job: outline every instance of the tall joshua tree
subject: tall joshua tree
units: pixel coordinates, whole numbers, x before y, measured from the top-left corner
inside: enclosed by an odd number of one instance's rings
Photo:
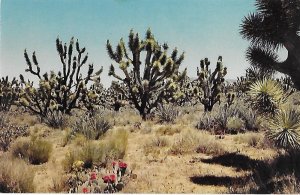
[[[121,39],[114,52],[109,41],[107,41],[107,50],[109,57],[118,64],[124,75],[123,77],[116,74],[114,66],[112,64],[110,67],[109,75],[114,77],[126,85],[127,91],[121,90],[120,91],[135,107],[143,118],[145,120],[148,113],[160,103],[161,103],[165,95],[177,91],[177,83],[184,79],[186,74],[186,70],[181,73],[179,72],[179,68],[184,58],[184,53],[178,56],[178,50],[175,48],[169,57],[167,53],[168,49],[168,44],[160,45],[155,39],[150,29],[148,29],[144,40],[140,39],[138,34],[136,34],[131,30],[129,34],[128,48],[130,53],[127,52],[123,39]],[[144,64],[141,59],[144,55],[145,54]],[[115,81],[115,87],[118,88],[116,83]]]
[[[196,80],[198,84],[197,83],[198,90],[196,91],[202,91],[202,93],[198,94],[198,97],[200,101],[204,106],[204,110],[207,111],[212,111],[214,105],[218,102],[220,103],[220,95],[222,92],[222,88],[224,84],[225,79],[224,78],[227,73],[227,67],[223,67],[222,56],[219,56],[218,59],[215,70],[214,69],[213,73],[209,67],[210,65],[210,61],[206,58],[201,60],[200,63],[200,70],[198,66],[197,69],[197,74],[198,78]],[[234,97],[230,94],[228,97],[228,102],[232,102]]]
[[[97,98],[97,95],[87,89],[87,85],[89,81],[94,81],[94,83],[100,83],[100,75],[102,71],[102,68],[98,71],[94,73],[94,69],[93,64],[89,64],[87,74],[82,76],[82,67],[87,64],[88,56],[85,52],[85,47],[81,48],[77,39],[76,44],[73,38],[72,38],[68,46],[64,44],[57,37],[56,43],[56,47],[62,66],[62,70],[57,73],[53,71],[41,75],[40,68],[37,58],[34,51],[31,61],[25,49],[24,55],[28,68],[25,70],[39,78],[39,84],[38,88],[34,88],[32,83],[25,81],[23,75],[19,75],[24,88],[20,95],[19,104],[27,108],[36,114],[40,115],[42,117],[46,117],[54,111],[60,111],[67,114],[70,114],[71,110],[75,108],[89,107],[89,102]]]
[[[272,69],[280,72],[289,75],[294,83],[296,88],[300,90],[300,39],[299,35],[300,25],[300,0],[256,0],[256,4],[257,12],[249,14],[242,22],[240,34],[246,39],[250,41],[251,45],[246,52],[246,56],[249,62],[253,65],[268,69]],[[282,62],[279,62],[277,53],[275,51],[281,47],[285,47],[288,52],[288,56],[286,60]]]

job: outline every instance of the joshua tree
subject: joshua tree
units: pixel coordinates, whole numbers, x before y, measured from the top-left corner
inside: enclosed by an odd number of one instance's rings
[[[0,81],[0,111],[8,111],[15,102],[16,101],[18,100],[20,91],[20,85],[17,79],[15,78],[14,77],[12,81],[9,81],[8,76],[4,77],[6,78],[2,77],[2,78]]]
[[[208,58],[204,58],[206,59],[200,61],[200,71],[198,67],[197,68],[197,73],[198,79],[197,77],[198,87],[202,92],[199,97],[200,101],[204,106],[204,110],[207,111],[211,111],[215,103],[220,102],[220,94],[222,91],[222,86],[224,83],[224,77],[227,73],[227,68],[223,66],[222,60],[222,56],[219,56],[217,64],[215,69],[211,74],[211,70],[209,69],[210,61],[208,61]]]
[[[300,0],[256,0],[256,4],[257,12],[249,14],[242,22],[240,33],[243,37],[251,42],[251,44],[246,53],[246,57],[251,64],[268,69],[272,69],[280,72],[289,75],[298,90],[300,89],[300,39],[299,35],[300,25]],[[281,47],[285,47],[288,52],[288,56],[286,60],[282,62],[279,62],[278,55],[273,51]]]
[[[175,48],[169,57],[167,53],[168,49],[168,44],[160,45],[155,39],[150,29],[147,29],[145,40],[140,40],[139,35],[131,30],[129,36],[128,47],[131,54],[127,52],[123,39],[121,39],[114,52],[109,41],[107,41],[107,49],[109,57],[118,64],[124,75],[124,78],[116,74],[114,66],[112,64],[110,67],[109,75],[114,77],[126,85],[127,91],[120,90],[126,98],[131,101],[142,117],[146,119],[147,114],[160,103],[161,103],[167,93],[173,94],[178,88],[177,83],[181,81],[186,75],[186,70],[181,73],[179,71],[179,67],[185,57],[183,52],[178,58],[178,50]],[[145,52],[145,60],[142,64],[141,58]]]
[[[66,43],[63,45],[61,41],[57,38],[56,43],[57,50],[62,64],[62,73],[60,70],[57,74],[51,70],[50,76],[47,72],[43,75],[40,74],[40,68],[34,51],[31,62],[25,49],[24,56],[28,66],[27,72],[37,76],[39,79],[39,84],[38,88],[34,88],[32,83],[25,81],[23,75],[19,75],[24,86],[19,103],[35,113],[43,117],[47,117],[48,114],[57,111],[69,114],[73,108],[79,108],[89,104],[85,103],[86,101],[90,101],[94,98],[97,98],[94,93],[89,92],[86,86],[91,79],[96,83],[100,83],[100,76],[102,69],[93,74],[94,70],[93,65],[89,63],[89,68],[86,76],[81,75],[81,68],[87,63],[88,56],[85,52],[85,48],[80,48],[78,41],[78,39],[75,44],[75,48],[77,52],[77,55],[73,53],[74,43],[74,39],[72,38],[68,47]]]

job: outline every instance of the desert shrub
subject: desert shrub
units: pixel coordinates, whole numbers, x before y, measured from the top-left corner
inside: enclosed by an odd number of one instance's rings
[[[244,121],[238,117],[234,116],[232,117],[228,117],[227,122],[227,127],[228,131],[232,133],[236,133],[242,130],[243,130],[244,126]]]
[[[263,147],[266,145],[262,142],[266,141],[264,140],[264,136],[262,134],[254,133],[247,133],[243,134],[239,134],[234,138],[234,142],[235,141],[239,143],[244,143],[248,145],[248,146],[255,147]]]
[[[64,128],[64,132],[61,142],[61,146],[64,147],[72,140],[74,136],[71,129],[70,128],[66,128],[65,130]]]
[[[49,190],[50,192],[59,193],[66,192],[68,188],[67,182],[67,178],[65,176],[61,175],[60,176],[57,172],[52,178],[52,183],[50,187],[49,186]]]
[[[214,139],[210,138],[210,139],[203,140],[203,141],[199,143],[197,149],[196,147],[196,152],[199,153],[203,153],[209,155],[221,155],[226,153],[226,150],[224,149],[224,145],[222,144],[218,141]]]
[[[11,159],[6,156],[2,156],[0,159],[0,192],[3,193],[33,193],[34,191],[34,186],[33,181],[35,173],[24,161],[17,159],[13,158]]]
[[[258,118],[258,113],[252,109],[243,105],[238,105],[237,108],[238,112],[238,116],[244,121],[245,129],[248,130],[255,131],[259,130],[260,126],[260,122]]]
[[[27,136],[29,135],[29,131],[27,126],[19,126],[7,125],[4,127],[0,127],[0,150],[6,151],[9,149],[11,142],[12,142],[19,137],[23,136]]]
[[[214,136],[213,136],[208,133],[202,132],[198,132],[191,129],[189,129],[185,131],[180,133],[175,139],[169,151],[170,153],[175,155],[189,153],[194,151],[206,153],[210,154],[214,153],[215,154],[223,153],[224,151],[224,147],[215,140]]]
[[[180,133],[183,128],[183,126],[179,125],[181,126],[175,125],[165,125],[158,127],[158,129],[156,130],[156,134],[161,135],[172,135],[178,133]]]
[[[0,127],[4,127],[8,124],[9,120],[8,115],[6,112],[0,112]]]
[[[45,115],[47,116],[43,118],[43,121],[49,126],[55,128],[62,128],[66,126],[68,121],[67,116],[66,116],[60,111],[52,111],[54,112],[49,112]]]
[[[151,139],[150,140],[148,143],[146,143],[145,147],[165,147],[169,145],[169,142],[167,138],[163,136],[156,136]]]
[[[105,145],[105,150],[106,150],[108,155],[106,156],[112,159],[121,159],[124,157],[126,149],[127,149],[128,137],[128,133],[126,130],[122,129],[118,129],[114,131],[105,138],[102,144]]]
[[[294,109],[294,108],[289,107],[287,108],[283,108],[269,121],[268,126],[267,125],[268,131],[267,130],[266,135],[270,140],[274,142],[276,146],[286,148],[284,149],[290,150],[299,149],[300,147],[300,112]]]
[[[157,111],[156,113],[158,117],[160,123],[174,123],[174,122],[179,115],[179,111],[175,106],[175,105],[170,104],[166,105],[162,105],[160,104],[157,109]]]
[[[73,124],[72,123],[72,128],[73,134],[79,133],[82,134],[88,138],[88,139],[92,139],[96,140],[100,138],[103,134],[109,130],[112,126],[109,120],[102,115],[98,115],[90,117],[87,115],[83,116],[80,116],[78,120],[75,120]]]
[[[84,135],[80,134],[76,134],[74,137],[73,143],[77,146],[84,146],[88,141],[88,140]]]
[[[166,136],[161,136],[157,135],[155,136],[148,138],[150,139],[145,140],[145,144],[143,145],[143,149],[145,156],[148,156],[150,153],[153,158],[157,159],[159,155],[163,152],[167,152],[168,146],[170,146],[170,142],[167,138]]]
[[[52,145],[50,142],[40,138],[32,137],[31,139],[27,138],[22,138],[15,141],[12,146],[12,153],[15,157],[19,157],[27,160],[32,164],[41,164],[46,162],[49,160],[51,152],[52,152]]]
[[[201,118],[199,119],[197,125],[196,123],[196,128],[202,130],[200,129],[206,130],[210,130],[214,129],[215,121],[214,117],[211,113],[205,112]]]
[[[84,167],[87,168],[91,168],[93,164],[95,164],[101,162],[104,154],[104,149],[103,151],[102,145],[97,144],[89,142],[87,142],[82,148],[78,158],[84,162]]]
[[[120,129],[111,132],[102,139],[99,144],[91,141],[87,141],[83,146],[77,146],[69,151],[66,155],[62,163],[64,170],[68,172],[72,170],[72,166],[75,161],[84,161],[84,168],[90,168],[94,164],[99,164],[106,163],[110,159],[121,159],[124,157],[127,146],[128,138],[128,132],[122,129]]]

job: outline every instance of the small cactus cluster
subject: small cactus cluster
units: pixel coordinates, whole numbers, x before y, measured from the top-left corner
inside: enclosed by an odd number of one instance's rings
[[[72,167],[72,173],[75,173],[68,179],[69,191],[71,193],[116,193],[122,190],[130,178],[134,178],[137,176],[128,171],[127,163],[121,161],[117,162],[112,162],[112,168],[107,168],[105,169],[101,167],[96,166],[91,170],[89,169],[87,170],[83,168],[84,162],[82,161],[75,161]]]
[[[89,90],[87,86],[89,81],[93,81],[95,85],[100,82],[100,75],[102,71],[102,67],[98,72],[94,73],[93,64],[89,64],[87,75],[83,76],[81,72],[82,67],[86,64],[88,58],[88,54],[85,54],[85,48],[80,48],[78,39],[75,44],[73,37],[71,40],[68,47],[66,43],[63,45],[61,41],[57,37],[56,44],[57,50],[63,69],[57,73],[51,70],[50,74],[46,73],[41,76],[40,69],[36,56],[34,51],[32,58],[32,63],[29,58],[26,50],[25,49],[24,56],[29,68],[25,70],[39,78],[39,84],[36,89],[31,81],[25,81],[23,75],[20,75],[21,82],[23,86],[20,93],[20,98],[18,102],[20,105],[43,117],[47,117],[47,114],[57,111],[61,111],[63,113],[70,114],[71,110],[75,108],[80,108],[87,107],[89,110],[92,105],[98,101],[98,93],[93,88]],[[73,52],[74,48],[74,44],[77,53]]]
[[[206,59],[200,61],[200,70],[198,66],[197,69],[197,75],[198,89],[202,91],[202,93],[199,97],[200,101],[204,106],[204,110],[207,111],[211,111],[215,103],[219,102],[220,104],[221,98],[221,94],[225,79],[224,78],[227,73],[227,68],[223,67],[222,56],[219,56],[215,70],[212,73],[210,68],[209,70],[210,62],[207,57]],[[233,95],[232,98],[234,97]]]
[[[130,30],[128,43],[130,54],[126,48],[122,38],[114,51],[109,41],[107,41],[107,51],[110,58],[118,64],[121,71],[123,72],[124,76],[122,77],[117,74],[113,65],[110,66],[109,76],[113,76],[122,83],[126,85],[127,90],[122,92],[124,96],[128,96],[129,101],[133,104],[143,118],[146,119],[146,117],[154,108],[158,106],[168,94],[174,95],[180,89],[178,83],[185,78],[186,70],[181,73],[179,72],[179,68],[184,58],[184,53],[178,56],[178,50],[175,48],[169,57],[167,53],[169,48],[167,44],[160,45],[155,39],[150,29],[148,29],[144,40],[140,39],[138,34]],[[143,52],[145,53],[145,60],[143,65],[141,59]]]
[[[19,97],[20,90],[20,84],[16,78],[13,78],[12,82],[11,80],[10,82],[7,75],[6,77],[2,77],[2,78],[0,81],[0,111],[8,111],[11,107],[11,106],[15,104],[15,101],[17,101]]]

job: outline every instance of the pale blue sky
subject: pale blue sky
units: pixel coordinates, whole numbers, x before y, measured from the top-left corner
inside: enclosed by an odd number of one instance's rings
[[[122,36],[126,40],[131,28],[143,37],[149,26],[159,43],[167,42],[171,48],[178,47],[179,51],[185,51],[186,55],[182,67],[188,67],[188,76],[196,77],[196,67],[201,59],[208,56],[214,66],[219,55],[223,56],[224,63],[228,68],[228,74],[226,78],[234,79],[243,74],[247,64],[244,53],[249,43],[239,35],[239,26],[244,16],[251,12],[255,11],[254,0],[1,0],[1,75],[17,76],[21,73],[27,78],[33,78],[30,74],[24,72],[26,64],[22,53],[26,47],[29,53],[36,51],[42,72],[59,69],[60,65],[55,45],[55,40],[58,35],[64,42],[68,42],[72,36],[79,39],[81,46],[85,46],[89,54],[89,62],[93,63],[96,69],[103,65],[102,81],[107,87],[113,79],[107,76],[108,68],[112,62],[108,57],[105,47],[106,40],[109,39],[114,46],[118,41]]]

